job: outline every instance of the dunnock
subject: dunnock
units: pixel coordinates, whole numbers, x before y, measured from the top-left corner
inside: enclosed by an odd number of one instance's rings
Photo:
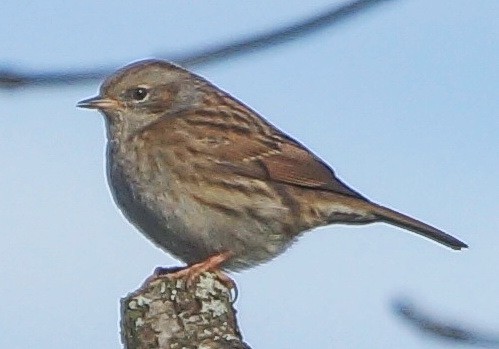
[[[80,107],[100,110],[105,117],[107,133],[107,163],[108,179],[114,199],[128,220],[156,244],[188,264],[190,268],[183,275],[196,276],[203,271],[223,269],[236,270],[250,267],[268,261],[283,252],[304,232],[317,227],[336,223],[357,224],[384,222],[409,230],[457,250],[468,246],[464,243],[440,230],[400,213],[372,202],[339,180],[331,168],[304,146],[279,130],[251,109],[201,77],[168,62],[159,60],[145,60],[126,66],[103,82],[98,96],[78,102]]]

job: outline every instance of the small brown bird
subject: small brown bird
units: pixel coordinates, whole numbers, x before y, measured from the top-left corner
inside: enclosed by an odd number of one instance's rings
[[[126,66],[108,78],[102,85],[98,96],[78,102],[80,107],[100,110],[105,117],[107,132],[107,165],[108,179],[115,201],[129,221],[156,244],[188,264],[188,268],[177,275],[194,277],[207,270],[240,270],[268,261],[285,251],[302,233],[316,227],[337,223],[348,224],[361,224],[384,222],[409,230],[457,250],[468,246],[464,243],[440,230],[400,213],[372,202],[339,180],[331,168],[304,146],[279,130],[254,111],[201,77],[168,62],[159,60],[144,60]]]

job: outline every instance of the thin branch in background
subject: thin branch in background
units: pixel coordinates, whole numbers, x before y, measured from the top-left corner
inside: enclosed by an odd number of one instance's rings
[[[489,334],[481,333],[475,329],[471,329],[457,323],[436,318],[431,316],[419,309],[410,302],[403,300],[393,301],[392,308],[393,313],[398,316],[412,326],[424,334],[436,338],[461,344],[468,344],[476,347],[499,348],[499,334]]]
[[[310,34],[314,34],[330,27],[334,24],[337,24],[355,14],[358,14],[377,4],[392,0],[361,0],[343,4],[327,10],[311,17],[281,28],[276,29],[260,34],[256,34],[247,38],[215,46],[202,50],[177,57],[174,61],[184,66],[196,66],[208,64],[220,61],[229,58],[269,48],[283,43],[302,38]]]
[[[364,12],[375,5],[394,0],[358,0],[334,7],[316,15],[287,26],[224,44],[217,45],[175,56],[166,54],[160,56],[186,67],[194,67],[206,65],[269,48],[316,33],[333,25],[337,24],[353,15],[357,15]],[[72,85],[102,80],[106,76],[112,73],[117,68],[114,66],[107,66],[102,68],[92,69],[40,72],[30,72],[4,68],[0,68],[0,89],[12,89],[22,87],[58,85]]]

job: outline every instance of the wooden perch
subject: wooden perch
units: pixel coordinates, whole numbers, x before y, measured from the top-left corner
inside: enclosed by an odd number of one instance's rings
[[[204,273],[193,286],[186,287],[185,280],[170,280],[167,275],[153,276],[147,279],[141,287],[121,300],[121,328],[122,340],[125,349],[157,348],[162,349],[251,349],[248,345],[243,342],[237,323],[230,290],[219,281],[214,273]]]

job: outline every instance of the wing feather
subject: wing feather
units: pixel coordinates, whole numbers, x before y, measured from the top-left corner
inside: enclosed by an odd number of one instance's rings
[[[164,118],[144,128],[141,133],[162,133],[163,137],[169,137],[172,143],[183,142],[204,155],[205,159],[210,159],[221,172],[231,172],[242,176],[307,188],[334,192],[365,200],[365,198],[338,179],[332,169],[303,145],[283,133],[263,120],[257,120],[264,123],[255,128],[255,119],[253,123],[245,124],[248,120],[243,120],[237,125],[233,124],[236,118],[227,113],[212,113],[208,116],[201,113],[191,113]]]

